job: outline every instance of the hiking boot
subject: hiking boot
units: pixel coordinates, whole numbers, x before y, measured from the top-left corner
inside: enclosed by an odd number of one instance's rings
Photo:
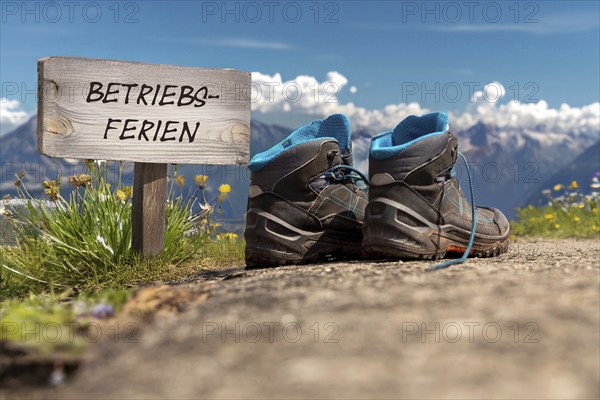
[[[397,125],[394,130],[374,137],[371,142],[369,164],[370,187],[369,192],[369,203],[365,212],[363,248],[363,256],[370,258],[423,259],[443,258],[450,253],[464,253],[463,261],[469,254],[482,257],[495,256],[508,250],[509,222],[500,210],[494,208],[476,207],[476,226],[471,239],[473,211],[453,173],[458,153],[458,140],[449,131],[447,113],[432,113],[421,116],[410,116]]]
[[[352,152],[349,120],[345,115],[335,114],[323,120],[318,120],[300,128],[274,147],[253,157],[248,166],[251,172],[248,207],[244,237],[246,241],[245,257],[247,266],[256,267],[324,261],[339,258],[359,258],[362,238],[362,223],[367,200],[365,177],[352,167]]]

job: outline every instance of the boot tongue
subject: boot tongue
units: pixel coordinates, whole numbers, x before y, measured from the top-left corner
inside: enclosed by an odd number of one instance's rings
[[[315,137],[332,137],[336,139],[342,152],[351,151],[352,144],[351,141],[351,133],[350,122],[347,116],[343,114],[334,114],[323,120],[315,121],[316,129]]]
[[[317,138],[334,138],[339,146],[338,152],[339,151],[341,158],[340,164],[352,165],[352,152],[351,131],[350,122],[347,116],[343,114],[333,114],[325,119],[314,121],[310,124],[302,128],[304,134],[311,135]]]
[[[419,116],[411,115],[400,122],[394,129],[392,133],[392,145],[397,146],[405,144],[430,134],[445,132],[448,128],[448,114],[440,112],[435,112]]]
[[[327,136],[335,138],[338,144],[341,157],[341,163],[351,166],[353,165],[351,131],[350,121],[346,115],[342,114],[333,114],[324,120],[320,121],[317,135],[321,137],[327,137]]]
[[[349,166],[353,166],[353,160],[352,149],[350,148],[344,151],[342,155],[342,163]]]
[[[309,186],[315,191],[319,193],[325,188],[337,180],[342,179],[342,171],[329,171],[333,167],[341,164],[345,164],[348,161],[347,156],[342,153],[338,142],[330,139],[324,139],[318,142],[320,148],[318,156],[312,161],[312,168],[313,173],[309,182]],[[313,175],[314,172],[318,172],[318,175]],[[349,155],[351,156],[351,151]]]
[[[329,139],[324,139],[320,141],[321,154],[315,161],[320,165],[317,168],[325,170],[337,165],[342,164],[344,156],[342,152],[339,144],[337,141]]]
[[[343,163],[347,165],[352,165],[352,147],[350,125],[349,119],[344,114],[334,114],[323,120],[316,120],[294,132],[295,139],[301,138],[301,140],[313,142],[315,148],[319,148],[325,142],[332,142],[332,137],[335,141],[335,147],[328,156],[330,157],[329,161],[333,163],[329,167]],[[285,150],[295,143],[289,138],[281,143]],[[322,164],[323,160],[315,160],[317,162]],[[336,155],[332,155],[335,151]]]

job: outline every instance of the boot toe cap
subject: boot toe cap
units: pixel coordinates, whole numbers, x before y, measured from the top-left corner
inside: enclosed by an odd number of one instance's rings
[[[494,213],[493,221],[497,228],[498,228],[499,234],[499,235],[503,237],[507,235],[510,229],[510,224],[503,212],[496,208],[490,208]]]

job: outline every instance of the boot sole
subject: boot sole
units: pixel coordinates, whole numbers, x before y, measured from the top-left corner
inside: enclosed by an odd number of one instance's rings
[[[430,260],[462,255],[466,249],[471,232],[453,225],[435,225],[408,207],[388,199],[378,199],[374,202],[384,203],[383,212],[375,215],[367,210],[363,227],[362,255],[368,259],[385,259]],[[509,230],[503,236],[496,236],[476,234],[469,256],[482,257],[493,257],[508,251],[509,243]],[[410,216],[411,224],[400,221],[397,217],[399,211]]]
[[[362,235],[349,235],[348,232],[332,230],[324,230],[316,232],[302,230],[269,213],[263,211],[249,210],[247,216],[247,223],[244,235],[246,243],[245,253],[246,267],[251,268],[258,268],[297,264],[301,264],[348,259],[359,259],[361,255],[361,245]]]

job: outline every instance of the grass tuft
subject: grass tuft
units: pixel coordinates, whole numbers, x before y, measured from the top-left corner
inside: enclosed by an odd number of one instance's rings
[[[557,238],[591,238],[596,237],[600,234],[599,197],[599,190],[600,186],[599,177],[595,176],[592,180],[591,186],[593,190],[591,194],[584,194],[576,181],[572,181],[569,185],[557,184],[551,190],[547,189],[542,192],[548,199],[547,205],[543,207],[528,206],[517,210],[518,221],[512,222],[512,231],[515,236],[533,236]]]
[[[0,294],[3,298],[64,291],[79,293],[93,292],[104,289],[116,289],[130,287],[150,282],[163,281],[180,276],[176,267],[194,265],[191,269],[198,269],[209,259],[211,263],[240,263],[243,259],[243,243],[232,233],[217,234],[211,211],[220,206],[230,190],[229,185],[221,185],[218,203],[212,206],[205,200],[204,191],[208,177],[196,176],[198,187],[195,192],[181,195],[184,178],[176,173],[170,179],[170,187],[166,208],[165,248],[162,253],[154,257],[140,257],[131,247],[131,205],[132,187],[121,185],[120,179],[113,188],[108,181],[108,163],[87,161],[89,173],[70,177],[69,181],[72,187],[66,198],[61,195],[60,178],[44,182],[45,191],[53,207],[48,206],[48,202],[33,198],[23,184],[23,174],[18,174],[16,183],[20,198],[26,202],[26,210],[18,212],[4,209],[17,233],[17,247],[0,247]],[[194,208],[200,208],[201,212],[194,215]],[[175,185],[179,185],[179,191],[173,190]]]

